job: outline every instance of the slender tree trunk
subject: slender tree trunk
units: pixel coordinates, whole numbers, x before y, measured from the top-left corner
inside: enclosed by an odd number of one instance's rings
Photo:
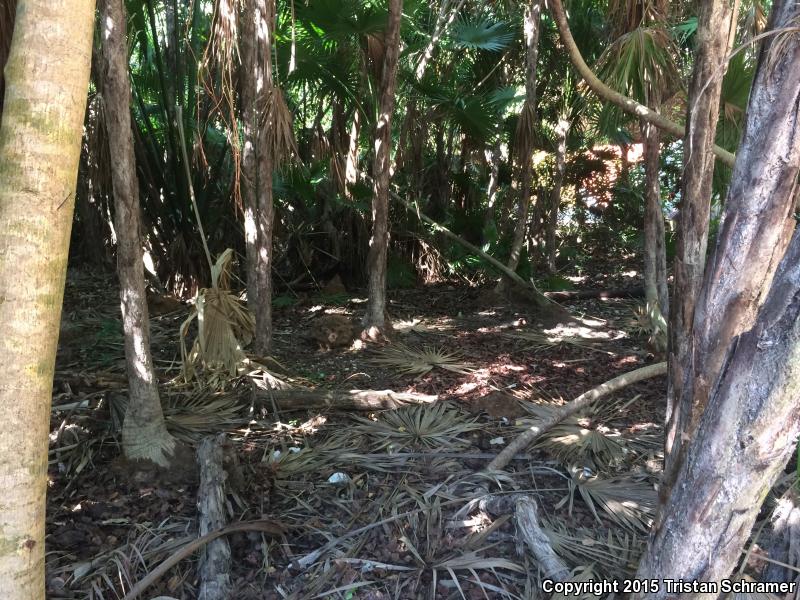
[[[561,198],[561,194],[566,164],[566,141],[570,123],[564,117],[558,121],[556,129],[556,163],[553,178],[554,183],[551,192],[547,218],[545,240],[547,269],[551,274],[556,272],[556,234]]]
[[[0,142],[0,312],[0,365],[0,513],[0,599],[27,600],[45,598],[44,565],[45,508],[51,395],[83,125],[89,79],[94,11],[94,0],[21,0],[17,7],[14,35],[5,71],[5,93]]]
[[[389,235],[388,222],[391,140],[391,125],[395,102],[395,91],[400,45],[400,34],[402,11],[402,0],[390,0],[388,25],[385,36],[385,51],[380,90],[380,102],[374,142],[374,178],[372,208],[372,234],[368,256],[368,287],[369,299],[364,320],[364,325],[368,335],[373,338],[379,336],[389,324],[386,321],[386,275]]]
[[[494,144],[491,151],[486,151],[485,154],[490,171],[489,180],[487,188],[487,205],[484,217],[484,232],[491,221],[496,220],[496,204],[499,186],[499,170],[501,155],[500,139],[498,139]]]
[[[351,195],[351,190],[358,180],[359,176],[358,169],[359,147],[359,140],[361,128],[361,114],[357,106],[353,112],[353,119],[350,129],[347,153],[345,167],[345,179],[348,195]]]
[[[658,128],[643,121],[641,128],[644,145],[645,179],[644,244],[644,271],[646,307],[652,330],[658,340],[666,340],[666,318],[668,314],[668,298],[666,274],[666,258],[664,220],[661,204],[661,195],[659,178],[660,158],[660,136]]]
[[[527,230],[527,225],[530,206],[532,174],[531,167],[531,158],[533,147],[533,135],[536,122],[536,99],[538,44],[540,32],[542,0],[531,0],[525,9],[524,24],[524,31],[526,46],[526,97],[515,136],[515,143],[517,151],[520,187],[516,221],[510,255],[506,267],[515,272],[518,267]],[[502,293],[508,283],[505,278],[501,278],[496,289]]]
[[[738,153],[724,216],[724,225],[694,313],[694,360],[683,390],[687,409],[683,428],[672,452],[683,451],[672,463],[676,479],[659,514],[651,542],[639,568],[638,577],[715,581],[727,577],[735,565],[764,498],[794,449],[800,424],[797,394],[800,366],[800,235],[796,234],[785,252],[787,232],[795,229],[791,214],[800,166],[800,139],[795,128],[800,114],[800,41],[795,34],[783,34],[768,40],[762,49],[749,102],[743,139]],[[800,6],[792,0],[777,0],[773,5],[770,29],[781,29],[800,18]]]
[[[123,450],[126,457],[133,460],[147,459],[161,466],[167,466],[175,445],[174,439],[167,432],[159,396],[158,385],[151,354],[148,306],[146,300],[140,218],[140,204],[130,114],[131,92],[128,72],[126,27],[127,17],[123,0],[101,0],[101,21],[102,59],[101,86],[104,103],[104,115],[109,141],[110,162],[114,196],[114,217],[117,240],[117,271],[119,276],[129,400],[122,433]]]
[[[272,68],[272,38],[274,29],[275,9],[274,0],[246,0],[242,14],[241,32],[243,81],[241,90],[245,148],[243,154],[243,202],[245,213],[245,237],[248,267],[248,304],[255,315],[256,325],[253,348],[257,353],[266,354],[270,351],[272,334],[272,258],[274,210],[272,184],[274,164],[274,148],[270,139],[269,122],[270,112],[276,106],[278,90],[274,87]]]
[[[256,107],[257,83],[260,71],[257,58],[258,39],[256,35],[256,0],[244,0],[239,21],[239,54],[241,58],[240,93],[240,108],[243,131],[243,143],[241,163],[241,192],[244,217],[244,228],[246,259],[247,289],[247,302],[249,310],[255,314],[258,304],[258,259],[256,213],[257,215],[257,186],[256,153],[258,122]]]
[[[721,71],[726,59],[731,10],[728,0],[710,0],[700,4],[698,23],[698,45],[689,93],[689,108],[687,114],[687,134],[684,140],[684,167],[674,270],[673,303],[670,312],[668,361],[670,372],[668,380],[665,467],[660,491],[663,500],[671,485],[681,453],[682,437],[688,435],[692,401],[690,389],[684,394],[684,386],[692,372],[692,326],[705,266],[714,161],[712,151],[719,114],[720,95],[722,82]]]

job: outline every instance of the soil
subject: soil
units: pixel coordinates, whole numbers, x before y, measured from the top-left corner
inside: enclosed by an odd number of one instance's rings
[[[508,467],[505,479],[475,475],[527,424],[536,405],[565,402],[601,383],[654,361],[632,323],[636,301],[622,298],[580,300],[563,304],[573,318],[559,326],[524,304],[496,298],[489,287],[442,284],[391,292],[389,311],[395,329],[388,347],[436,350],[451,355],[455,369],[436,367],[418,376],[379,362],[385,345],[355,341],[347,347],[320,348],[312,329],[326,315],[342,315],[357,323],[367,303],[363,294],[337,288],[334,294],[304,297],[274,310],[274,372],[295,386],[320,390],[384,389],[439,396],[436,405],[358,414],[274,408],[249,402],[255,379],[241,378],[219,395],[174,383],[181,370],[178,329],[190,309],[170,302],[155,302],[167,311],[152,318],[154,352],[164,389],[162,400],[177,416],[167,424],[189,448],[205,434],[226,430],[239,459],[242,477],[227,493],[230,522],[267,518],[285,528],[284,536],[244,532],[228,536],[232,554],[231,580],[235,598],[486,598],[524,596],[526,586],[537,585],[537,568],[515,537],[512,502],[500,510],[486,498],[532,493],[552,527],[583,540],[628,540],[632,562],[645,533],[624,527],[576,488],[585,474],[652,490],[658,468],[665,383],[662,378],[630,386],[605,402],[608,409],[601,415],[585,415],[571,426],[625,447],[624,455],[605,464],[602,452],[577,461],[556,448],[531,448]],[[53,402],[47,529],[49,598],[121,598],[129,588],[196,534],[196,467],[190,452],[181,454],[180,465],[186,476],[147,476],[120,458],[119,429],[125,382],[117,302],[109,297],[107,278],[70,272]],[[145,597],[196,598],[198,582],[196,558],[182,562],[145,593]],[[635,278],[619,276],[581,282],[579,288],[639,286]],[[615,566],[598,563],[594,569],[610,577],[625,574],[626,553],[616,552]],[[591,564],[584,554],[562,551],[571,568]]]

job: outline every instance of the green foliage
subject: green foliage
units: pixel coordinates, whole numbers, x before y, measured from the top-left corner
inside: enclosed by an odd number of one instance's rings
[[[498,52],[508,47],[514,39],[514,33],[505,22],[492,22],[486,19],[475,19],[461,18],[453,25],[452,38],[458,47],[469,49],[479,49],[494,52]]]
[[[408,260],[393,253],[390,253],[387,263],[387,287],[391,289],[405,289],[414,287],[417,282],[417,277],[415,269]]]

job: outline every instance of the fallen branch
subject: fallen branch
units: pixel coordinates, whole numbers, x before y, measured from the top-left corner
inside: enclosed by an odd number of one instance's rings
[[[515,455],[534,442],[543,434],[570,416],[589,406],[595,401],[616,391],[638,382],[662,375],[667,374],[667,362],[656,363],[621,375],[594,388],[555,410],[551,416],[539,422],[522,433],[516,438],[487,465],[484,471],[495,471],[504,469]]]
[[[574,67],[592,90],[603,99],[617,106],[626,112],[659,128],[680,139],[685,138],[685,126],[676,123],[658,113],[612,89],[599,79],[585,62],[572,36],[564,9],[561,0],[547,0],[559,31],[560,36]],[[735,158],[734,154],[714,144],[712,151],[721,162],[730,167],[734,166]]]
[[[537,504],[530,496],[517,498],[515,514],[518,533],[530,549],[537,563],[543,571],[544,578],[559,582],[566,581],[570,576],[570,570],[563,560],[559,557],[553,549],[549,539],[538,523]]]
[[[274,400],[279,407],[285,410],[290,409],[326,409],[367,411],[376,410],[390,410],[409,405],[430,404],[438,400],[438,395],[426,395],[411,393],[400,393],[389,390],[353,390],[345,392],[318,390],[267,390],[257,389],[257,397]]]
[[[202,536],[212,531],[221,529],[226,525],[225,490],[227,476],[223,464],[223,448],[226,438],[225,434],[204,438],[198,447],[197,456],[200,473],[200,482],[197,493],[198,499],[197,503],[199,516],[199,531]],[[212,541],[203,549],[198,567],[200,583],[198,595],[198,600],[225,600],[229,597],[231,585],[230,578],[231,551],[227,539],[221,537]]]
[[[277,537],[282,535],[287,531],[284,526],[275,521],[263,520],[235,523],[225,528],[199,537],[180,548],[135,585],[131,589],[122,600],[134,600],[163,576],[172,568],[198,550],[219,537],[240,532],[251,531],[269,534]]]

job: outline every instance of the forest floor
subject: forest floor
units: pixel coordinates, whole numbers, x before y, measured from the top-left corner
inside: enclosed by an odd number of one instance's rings
[[[229,522],[269,519],[276,531],[231,534],[233,598],[530,598],[544,577],[520,538],[515,505],[521,499],[534,499],[540,507],[539,519],[553,547],[577,577],[631,577],[653,513],[662,439],[664,377],[632,385],[554,429],[540,444],[517,456],[501,475],[480,473],[496,453],[549,410],[612,378],[655,361],[634,321],[638,299],[593,299],[562,303],[574,319],[560,325],[533,313],[528,305],[500,302],[487,286],[439,284],[389,293],[395,330],[390,348],[400,346],[411,367],[379,345],[322,350],[307,335],[320,313],[360,316],[366,303],[362,293],[302,297],[275,310],[275,370],[295,388],[320,391],[385,390],[438,396],[436,402],[383,411],[340,410],[336,406],[298,409],[289,401],[272,402],[258,389],[258,377],[243,377],[221,392],[174,383],[180,372],[179,327],[190,311],[187,306],[152,318],[152,339],[169,430],[189,446],[204,436],[225,431],[239,463],[226,491]],[[53,399],[47,524],[48,598],[122,598],[132,585],[197,535],[197,466],[191,462],[177,475],[143,478],[119,457],[119,429],[125,401],[124,362],[118,304],[107,277],[71,271],[67,288]],[[197,553],[168,572],[143,597],[196,598],[198,586]],[[576,280],[576,289],[633,288],[641,284],[634,273],[617,264],[614,274]],[[435,349],[441,362],[424,374],[405,372],[420,367]]]

